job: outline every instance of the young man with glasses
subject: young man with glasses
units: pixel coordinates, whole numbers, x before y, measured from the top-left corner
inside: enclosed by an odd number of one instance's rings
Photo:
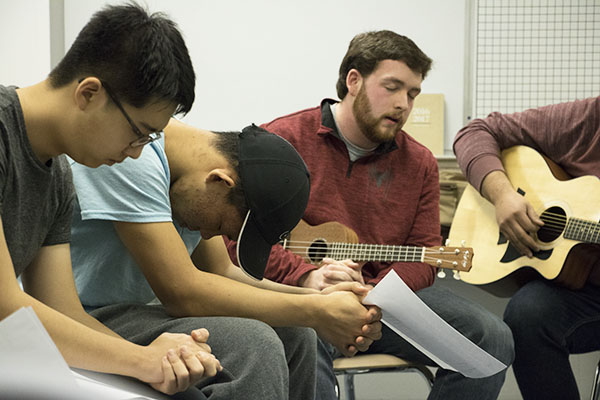
[[[63,153],[90,167],[120,162],[128,157],[139,158],[143,145],[155,139],[174,113],[185,113],[192,107],[195,76],[186,46],[175,24],[163,15],[149,14],[137,5],[109,6],[95,14],[79,34],[69,51],[47,79],[37,84],[22,88],[0,86],[0,214],[0,320],[22,307],[32,307],[70,366],[135,377],[166,393],[181,391],[201,378],[215,375],[221,367],[206,344],[208,334],[205,329],[178,335],[166,334],[142,346],[128,342],[87,314],[78,299],[72,276],[69,247],[73,192],[71,172]],[[22,279],[24,291],[19,287],[18,276]]]
[[[78,200],[74,210],[72,253],[77,287],[83,303],[92,315],[125,337],[139,343],[150,341],[162,332],[185,332],[196,326],[206,327],[211,333],[208,343],[224,369],[214,379],[197,385],[201,392],[211,399],[313,399],[315,394],[317,338],[311,327],[348,355],[367,348],[380,333],[379,310],[362,306],[359,297],[367,292],[358,284],[344,285],[341,291],[324,295],[314,291],[251,278],[261,278],[270,250],[300,219],[308,200],[309,180],[304,162],[288,142],[255,126],[249,126],[242,131],[217,133],[194,128],[173,119],[166,128],[164,137],[146,147],[139,158],[108,168],[91,169],[79,164],[72,165]],[[221,234],[240,240],[239,254],[243,271],[230,262]],[[146,305],[156,297],[162,305]]]

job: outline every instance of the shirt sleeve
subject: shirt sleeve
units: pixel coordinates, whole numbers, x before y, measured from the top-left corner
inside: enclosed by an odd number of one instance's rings
[[[89,168],[80,164],[72,162],[73,178],[81,211],[81,220],[100,219],[105,220],[146,223],[151,222],[172,222],[170,202],[169,197],[170,175],[164,149],[164,139],[146,146],[137,160],[129,158],[121,163],[110,166],[101,166],[97,168]]]
[[[534,148],[559,164],[568,163],[571,159],[582,156],[582,154],[573,155],[577,152],[586,153],[595,131],[594,125],[599,120],[600,97],[596,97],[577,101],[557,104],[510,114],[492,113],[484,119],[475,119],[457,133],[453,146],[458,163],[469,182],[480,191],[483,180],[491,171],[503,169],[499,154],[504,149],[517,145],[524,145]]]
[[[58,164],[54,171],[54,178],[56,181],[56,194],[60,199],[59,206],[56,212],[56,217],[42,245],[47,246],[66,243],[69,243],[71,238],[71,226],[73,207],[73,202],[75,195],[73,186],[72,173],[66,157],[61,155],[53,161]]]

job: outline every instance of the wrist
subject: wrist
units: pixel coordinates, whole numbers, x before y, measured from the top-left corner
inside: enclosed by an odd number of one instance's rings
[[[312,280],[310,279],[312,274],[315,270],[313,269],[314,270],[310,270],[306,271],[303,275],[302,274],[298,280],[298,286],[318,290],[318,288],[314,287],[312,284]]]
[[[481,194],[489,201],[494,205],[498,203],[504,195],[508,194],[513,192],[513,188],[508,178],[503,171],[495,170],[497,171],[493,171],[487,175],[482,183]]]
[[[157,355],[151,347],[133,344],[134,348],[124,364],[130,370],[124,374],[133,377],[141,381],[149,383],[152,382],[159,382],[162,377],[155,374],[161,371],[160,357],[157,360]]]
[[[307,326],[312,328],[319,333],[321,327],[322,315],[327,307],[325,303],[327,299],[323,295],[319,294],[312,294],[303,296],[306,303],[303,309],[306,313],[305,320]]]

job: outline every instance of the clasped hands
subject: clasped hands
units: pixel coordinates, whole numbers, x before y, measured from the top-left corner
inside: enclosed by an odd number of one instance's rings
[[[170,333],[163,333],[146,347],[151,353],[151,360],[155,363],[150,375],[140,378],[155,389],[169,395],[183,391],[194,385],[202,378],[214,376],[223,369],[221,364],[211,352],[211,347],[206,343],[210,334],[205,328],[193,330],[190,335]]]
[[[307,274],[302,284],[306,287],[311,287],[315,289],[320,290],[322,294],[333,294],[336,292],[351,292],[356,296],[361,304],[363,299],[373,287],[370,285],[366,285],[362,276],[362,265],[348,259],[339,261],[329,258],[324,258],[319,269],[314,270]],[[353,337],[353,342],[344,344],[343,346],[335,345],[345,356],[351,356],[360,351],[366,351],[373,342],[381,337],[381,311],[378,307],[370,305],[362,305],[363,310],[348,310],[348,312],[353,312],[357,318],[361,318],[362,325],[357,335]],[[338,316],[343,320],[346,316]],[[349,323],[355,323],[355,321],[346,321]]]

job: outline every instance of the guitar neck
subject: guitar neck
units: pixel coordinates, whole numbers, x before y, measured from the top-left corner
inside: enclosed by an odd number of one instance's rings
[[[373,262],[377,261],[388,262],[423,262],[426,248],[424,247],[370,244],[348,243],[341,243],[330,243],[328,246],[327,256],[337,260],[350,259],[357,261]]]
[[[569,218],[564,234],[565,238],[587,243],[600,244],[600,225],[599,223],[576,218]]]

